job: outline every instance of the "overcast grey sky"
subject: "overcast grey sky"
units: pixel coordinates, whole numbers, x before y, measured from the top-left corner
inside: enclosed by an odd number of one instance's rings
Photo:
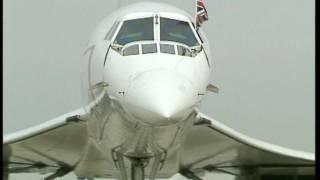
[[[279,145],[303,151],[314,152],[315,124],[315,86],[314,82],[315,64],[314,56],[315,48],[314,41],[315,37],[314,26],[314,0],[266,0],[262,1],[252,0],[206,0],[209,17],[209,21],[204,23],[203,28],[207,33],[211,43],[211,48],[215,67],[211,82],[220,88],[220,94],[210,94],[201,105],[201,110],[207,114],[244,134]],[[78,108],[81,104],[80,79],[80,62],[82,54],[90,34],[96,25],[114,9],[129,2],[137,2],[137,0],[112,1],[108,0],[83,1],[75,0],[27,0],[4,0],[4,56],[3,61],[4,69],[4,132],[8,133],[27,128]],[[194,0],[159,0],[179,7],[194,13]],[[20,174],[12,179],[25,179]],[[29,178],[40,179],[33,175]],[[69,176],[63,180],[73,179]]]

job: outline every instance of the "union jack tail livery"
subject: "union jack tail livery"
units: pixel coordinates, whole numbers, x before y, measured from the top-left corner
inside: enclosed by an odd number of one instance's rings
[[[205,6],[204,0],[196,0],[197,13],[196,14],[196,23],[198,27],[205,21],[208,20],[208,16]]]

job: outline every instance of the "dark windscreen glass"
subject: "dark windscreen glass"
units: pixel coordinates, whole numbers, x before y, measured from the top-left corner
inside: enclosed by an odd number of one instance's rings
[[[170,41],[177,42],[185,44],[189,46],[195,46],[199,45],[199,44],[188,22],[171,19],[165,18],[161,18],[160,21],[160,40],[163,41]]]
[[[150,40],[154,40],[153,22],[153,18],[151,16],[150,18],[146,18],[130,20],[124,21],[116,38],[114,44],[124,45],[131,42],[137,41]]]

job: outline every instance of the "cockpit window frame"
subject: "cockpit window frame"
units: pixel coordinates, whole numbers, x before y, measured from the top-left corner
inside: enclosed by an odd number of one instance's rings
[[[122,22],[122,26],[120,28],[118,32],[115,36],[113,43],[116,44],[123,46],[129,43],[137,41],[147,41],[145,40],[153,41],[155,40],[154,25],[154,17],[142,17],[144,18],[126,20]]]
[[[112,42],[111,40],[112,40],[116,33],[120,24],[120,21],[116,20],[114,24],[112,25],[110,29],[107,33],[104,39],[104,40]]]
[[[161,25],[160,19],[161,17],[174,20],[187,22],[199,44],[200,45],[194,46],[188,46],[191,48],[202,46],[203,42],[196,30],[194,26],[192,24],[192,20],[189,18],[183,15],[177,14],[175,13],[162,12],[158,13],[159,17],[160,27]],[[158,34],[159,40],[161,39],[160,34],[160,28],[159,31],[159,36]]]
[[[121,27],[122,27],[124,21],[122,20],[121,20],[114,34],[113,34],[111,39],[109,40],[113,43],[111,44],[114,44],[115,39],[119,32]]]
[[[195,28],[192,23],[193,23],[190,17],[183,15],[175,13],[160,12],[156,13],[152,12],[145,12],[143,13],[136,13],[127,15],[118,20],[117,26],[116,29],[111,36],[110,40],[111,44],[111,48],[117,51],[121,54],[122,54],[122,50],[127,47],[128,44],[135,43],[144,43],[144,40],[140,41],[134,41],[127,43],[123,45],[115,43],[115,39],[116,39],[125,21],[130,20],[140,19],[147,18],[153,18],[153,29],[154,39],[151,41],[145,41],[148,42],[153,42],[159,45],[160,43],[164,43],[167,41],[161,41],[160,37],[161,31],[160,33],[160,28],[161,24],[160,19],[161,17],[178,21],[182,21],[187,23],[193,34],[198,43],[197,44],[196,46],[189,46],[186,44],[180,42],[170,41],[168,42],[175,44],[176,53],[174,54],[178,55],[177,49],[177,45],[179,44],[184,46],[188,48],[188,49],[192,51],[192,57],[196,56],[203,48],[202,49],[203,42],[200,36]],[[159,54],[160,48],[161,47],[157,47],[158,51]],[[139,54],[143,54],[141,52]]]
[[[112,34],[112,38],[110,40],[111,43],[116,45],[120,46],[124,47],[123,46],[119,44],[115,44],[114,42],[120,30],[123,25],[124,22],[130,20],[141,19],[146,18],[150,18],[150,17],[154,18],[154,16],[155,13],[151,13],[146,12],[142,13],[136,13],[130,14],[125,16],[118,21],[121,23],[119,23],[117,28],[113,35]],[[153,28],[154,38],[155,40],[155,34],[154,30],[155,28],[154,26]],[[155,21],[153,18],[153,27],[155,23]]]

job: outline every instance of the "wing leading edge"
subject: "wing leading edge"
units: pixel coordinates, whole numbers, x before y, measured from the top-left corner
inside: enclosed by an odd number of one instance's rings
[[[184,149],[182,155],[182,169],[196,172],[205,170],[208,171],[219,171],[235,175],[240,179],[246,179],[250,178],[256,180],[263,180],[280,178],[280,179],[285,177],[292,178],[298,177],[298,179],[313,179],[315,172],[314,166],[315,166],[314,154],[297,151],[285,148],[257,140],[244,135],[199,112],[197,120],[189,131],[184,145]]]
[[[58,117],[47,122],[34,127],[11,134],[5,135],[3,138],[3,163],[4,179],[8,178],[8,173],[14,173],[37,172],[43,174],[51,172],[55,172],[54,177],[61,176],[73,170],[74,167],[81,158],[87,143],[87,126],[85,121],[81,120],[81,116],[85,114],[82,110],[77,110]]]

